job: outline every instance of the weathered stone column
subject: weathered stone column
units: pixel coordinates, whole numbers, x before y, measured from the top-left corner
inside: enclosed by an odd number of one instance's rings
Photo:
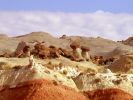
[[[82,55],[82,51],[79,44],[75,43],[71,43],[73,44],[70,44],[70,46],[73,50],[73,55],[77,61],[82,61],[83,59]]]
[[[88,47],[82,46],[81,45],[82,55],[85,61],[90,61],[90,54],[89,53],[90,49]]]

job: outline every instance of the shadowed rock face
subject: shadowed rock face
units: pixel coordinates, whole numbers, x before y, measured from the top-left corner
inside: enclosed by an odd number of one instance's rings
[[[86,93],[90,99],[91,100],[132,100],[133,98],[133,96],[121,90],[117,89],[109,88],[111,89],[100,89],[88,92],[86,92]]]
[[[72,89],[62,85],[58,85],[55,81],[43,80],[39,79],[41,80],[37,80],[21,83],[16,87],[14,88],[10,88],[6,87],[6,88],[0,90],[0,100],[87,100],[89,99],[82,94],[83,93],[76,92],[76,91]]]

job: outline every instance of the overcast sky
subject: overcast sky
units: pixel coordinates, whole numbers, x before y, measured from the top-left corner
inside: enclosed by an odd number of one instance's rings
[[[117,40],[125,39],[130,36],[133,36],[133,0],[0,0],[0,33],[5,33],[11,36],[13,35],[17,35],[24,34],[34,31],[45,31],[50,33],[55,36],[59,36],[63,34],[72,35],[93,36],[99,36],[110,39]]]

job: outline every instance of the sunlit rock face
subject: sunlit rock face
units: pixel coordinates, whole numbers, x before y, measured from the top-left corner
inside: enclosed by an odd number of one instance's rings
[[[0,70],[0,86],[7,86],[14,87],[18,84],[22,82],[24,82],[37,79],[43,79],[54,80],[64,85],[69,86],[76,89],[76,86],[72,79],[68,79],[68,78],[55,71],[53,71],[40,64],[36,63],[33,58],[33,56],[30,56],[29,61],[29,65],[21,67],[22,68],[17,67],[11,68],[13,69],[4,70]]]

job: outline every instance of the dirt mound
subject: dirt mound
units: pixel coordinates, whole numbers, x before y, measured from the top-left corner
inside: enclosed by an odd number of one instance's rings
[[[27,82],[25,82],[21,83],[14,88],[9,88],[7,87],[0,90],[0,100],[88,100],[83,94],[79,93],[72,89],[62,85],[60,85],[53,81],[45,80],[41,80],[41,79],[39,80],[35,80]]]
[[[133,69],[133,54],[128,54],[126,55],[122,55],[120,58],[110,65],[109,66],[108,68],[112,70],[114,72],[126,72],[130,70],[132,67]]]
[[[133,98],[133,96],[121,90],[117,89],[109,88],[111,89],[100,89],[88,92],[87,93],[87,94],[90,99],[91,100],[132,100]]]

